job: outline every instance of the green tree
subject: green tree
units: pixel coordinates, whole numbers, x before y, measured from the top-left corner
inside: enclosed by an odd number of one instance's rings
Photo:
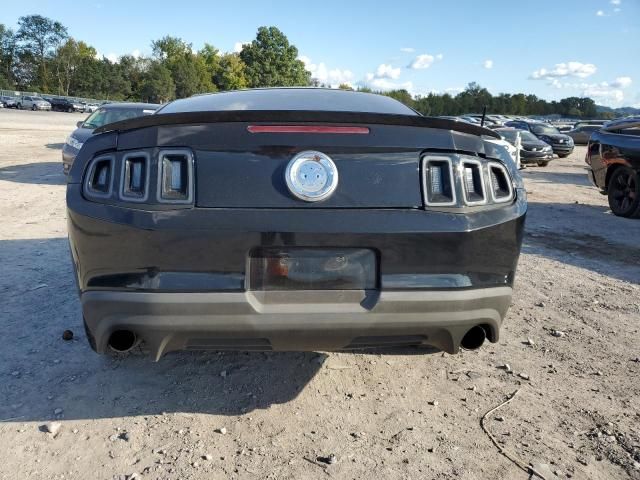
[[[56,70],[56,76],[58,83],[58,94],[65,95],[69,95],[71,84],[80,63],[85,59],[94,60],[96,55],[96,50],[82,41],[78,42],[70,37],[65,43],[58,48],[54,59],[54,63]]]
[[[153,56],[160,60],[169,60],[191,53],[192,44],[186,42],[180,38],[167,35],[160,39],[152,42],[152,48]]]
[[[248,83],[252,87],[287,86],[308,86],[311,80],[310,73],[306,70],[303,62],[297,59],[298,51],[296,47],[290,44],[286,36],[276,27],[259,27],[256,38],[250,44],[244,45],[240,53],[240,57],[245,64]]]
[[[171,76],[175,86],[175,95],[179,98],[187,97],[197,93],[202,93],[215,90],[212,78],[212,71],[208,68],[207,61],[212,61],[210,48],[206,50],[207,57],[193,53],[191,44],[177,37],[167,36],[152,42],[153,55],[159,61],[171,72]]]
[[[246,68],[244,63],[236,53],[227,53],[221,57],[217,73],[214,77],[214,81],[219,90],[227,91],[247,88],[248,84],[246,73]]]
[[[148,102],[165,103],[175,97],[175,85],[171,76],[170,70],[158,61],[153,61],[149,67],[142,85],[141,92],[142,99]]]
[[[15,84],[14,73],[14,69],[17,52],[17,40],[13,30],[0,23],[0,88],[14,88]]]
[[[49,92],[48,81],[48,75],[47,60],[55,49],[68,37],[67,30],[61,23],[39,15],[21,16],[18,21],[18,30],[16,36],[20,43],[22,49],[38,62],[38,85],[43,92]]]

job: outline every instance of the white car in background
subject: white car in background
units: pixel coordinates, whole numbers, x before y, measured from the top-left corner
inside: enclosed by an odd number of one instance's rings
[[[85,103],[83,102],[84,107],[83,110],[84,113],[91,113],[95,112],[98,108],[98,105],[94,103]]]
[[[520,148],[518,148],[509,142],[503,139],[485,138],[485,142],[486,141],[502,146],[507,150],[514,163],[519,170],[521,168],[520,159]]]

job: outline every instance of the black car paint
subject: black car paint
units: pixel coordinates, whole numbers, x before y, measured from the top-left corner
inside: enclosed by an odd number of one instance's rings
[[[95,135],[87,141],[70,172],[67,199],[69,209],[70,237],[73,249],[93,253],[83,255],[84,263],[76,262],[81,292],[110,278],[109,288],[115,288],[114,279],[122,278],[124,289],[132,275],[177,271],[196,272],[231,272],[234,286],[244,269],[247,249],[260,246],[285,245],[366,245],[385,252],[381,275],[415,272],[421,255],[431,258],[420,273],[456,274],[470,273],[496,286],[497,281],[510,285],[520,244],[525,211],[524,192],[520,183],[517,195],[520,200],[509,207],[502,206],[469,214],[425,211],[422,207],[419,162],[425,146],[438,151],[474,151],[486,156],[500,158],[504,151],[479,137],[447,130],[365,124],[371,129],[371,135],[257,135],[246,132],[247,123],[215,123],[207,125],[161,126]],[[127,150],[186,145],[193,149],[196,161],[197,178],[195,207],[149,206],[127,204],[114,197],[99,202],[85,201],[81,191],[81,183],[86,162],[97,153],[116,150],[116,161]],[[295,152],[315,148],[330,153],[339,166],[343,180],[332,199],[312,204],[297,202],[288,194],[282,178],[282,168]],[[161,253],[172,245],[180,245],[179,254]],[[459,234],[467,238],[452,249],[452,238]],[[190,275],[185,275],[184,284],[188,288]],[[193,239],[192,227],[200,232]],[[148,121],[149,117],[131,121]],[[147,235],[152,229],[157,235]],[[513,163],[503,158],[506,165]]]
[[[258,110],[161,113],[101,127],[86,142],[69,172],[67,191],[69,238],[80,295],[104,292],[241,292],[247,289],[245,274],[249,252],[261,247],[308,248],[360,247],[377,252],[380,290],[462,290],[512,287],[522,240],[527,197],[516,168],[506,151],[482,137],[496,137],[497,133],[476,126],[406,114],[369,112],[289,110]],[[88,163],[98,155],[110,154],[118,166],[126,152],[142,150],[155,160],[160,149],[175,147],[193,151],[196,184],[194,205],[173,206],[154,203],[126,203],[118,197],[119,174],[115,174],[112,196],[96,201],[84,196],[82,185]],[[465,208],[423,208],[420,162],[425,151],[440,154],[460,153],[500,161],[514,180],[514,199],[508,203]],[[340,169],[341,180],[332,199],[312,204],[294,201],[282,181],[282,167],[298,152],[310,149],[330,153]],[[246,127],[253,124],[356,125],[370,129],[368,135],[251,134]],[[490,340],[497,340],[497,325],[491,320]],[[149,199],[156,198],[157,184],[150,182]],[[157,178],[157,163],[151,163],[151,178]],[[104,335],[96,349],[104,352]]]
[[[75,111],[79,112],[83,111],[83,106],[78,102],[73,102],[67,99],[63,98],[48,97],[44,99],[51,104],[51,109],[55,111],[69,112],[73,112]]]
[[[585,160],[589,167],[589,176],[591,180],[603,193],[607,192],[610,177],[615,170],[621,166],[626,166],[631,168],[640,173],[640,136],[621,133],[614,131],[598,130],[592,134],[588,144],[587,153]]]

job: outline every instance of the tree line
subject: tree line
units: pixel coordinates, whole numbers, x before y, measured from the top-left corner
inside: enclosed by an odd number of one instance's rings
[[[243,45],[240,52],[222,52],[208,42],[199,50],[194,50],[192,44],[178,37],[167,36],[152,42],[152,53],[149,57],[128,55],[120,56],[115,63],[103,56],[99,57],[95,48],[83,41],[71,38],[66,27],[59,22],[40,15],[30,15],[20,17],[15,31],[0,23],[0,89],[8,89],[78,97],[162,103],[200,93],[260,87],[321,85],[298,58],[298,50],[277,27],[260,27],[253,41]],[[486,106],[488,112],[497,114],[542,115],[558,114],[564,116],[588,118],[597,116],[595,104],[592,99],[575,97],[549,102],[534,95],[518,94],[500,94],[495,96],[477,84],[472,83],[456,95],[432,93],[420,96],[413,96],[405,90],[378,92],[393,97],[425,115],[454,115],[479,112]],[[371,92],[369,88],[362,86],[356,90]],[[352,89],[348,84],[339,88]]]

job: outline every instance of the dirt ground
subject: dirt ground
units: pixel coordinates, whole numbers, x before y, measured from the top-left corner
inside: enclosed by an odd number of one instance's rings
[[[90,350],[83,331],[66,239],[65,186],[59,149],[82,114],[0,110],[0,331],[0,479],[259,479],[345,478],[404,479],[532,479],[498,451],[480,426],[481,416],[519,390],[519,394],[490,418],[486,425],[503,448],[526,465],[531,463],[548,479],[640,479],[640,221],[613,217],[604,198],[588,183],[583,170],[585,147],[578,147],[570,158],[556,160],[547,168],[529,168],[523,171],[531,203],[513,303],[504,325],[500,342],[457,355],[400,350],[351,353],[180,353],[167,355],[158,364],[139,354],[121,358],[96,355]],[[45,431],[49,421],[61,423],[55,436]],[[72,342],[61,339],[65,328],[76,333]],[[509,363],[512,373],[500,367]]]

